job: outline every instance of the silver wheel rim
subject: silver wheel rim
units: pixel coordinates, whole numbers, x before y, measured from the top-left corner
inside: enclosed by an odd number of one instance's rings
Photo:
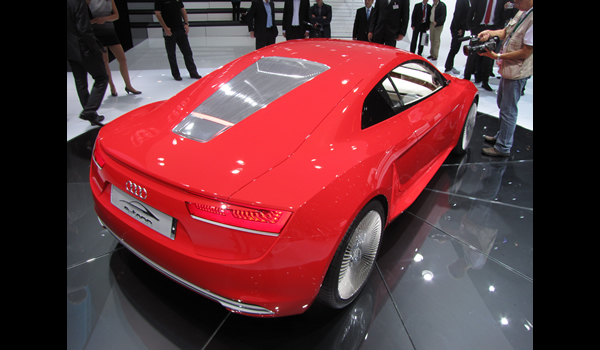
[[[465,127],[465,131],[463,141],[463,146],[465,150],[468,148],[471,142],[473,136],[477,118],[477,105],[474,105],[471,109],[467,118],[467,119]]]
[[[376,211],[371,211],[361,222],[354,232],[347,246],[341,268],[339,282],[339,294],[342,300],[348,300],[355,296],[364,284],[369,276],[374,265],[377,253],[379,248],[382,232],[382,222],[380,214]]]

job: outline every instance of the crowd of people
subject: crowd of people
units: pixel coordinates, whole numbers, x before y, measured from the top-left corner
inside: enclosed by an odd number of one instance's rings
[[[452,39],[451,47],[445,66],[445,73],[461,74],[454,66],[455,57],[459,52],[468,30],[480,42],[486,42],[496,37],[498,41],[493,52],[489,50],[469,54],[463,78],[469,80],[475,74],[475,83],[485,90],[493,91],[489,84],[489,77],[494,76],[493,69],[495,60],[500,67],[501,80],[498,95],[498,106],[500,110],[500,131],[494,136],[484,136],[485,141],[492,146],[483,150],[484,155],[495,157],[508,157],[513,144],[518,115],[518,102],[523,94],[527,81],[533,74],[533,0],[457,0],[450,28]],[[395,47],[407,34],[409,23],[413,32],[410,51],[422,55],[426,45],[430,45],[430,53],[427,58],[433,61],[438,59],[442,34],[448,15],[447,5],[442,0],[423,0],[415,5],[410,16],[410,0],[376,0],[365,0],[365,6],[357,10],[353,32],[353,39],[367,41]],[[287,40],[318,37],[331,38],[332,7],[319,0],[310,8],[309,0],[285,0],[283,22],[283,34]],[[254,0],[246,18],[251,36],[256,39],[256,49],[275,43],[278,31],[275,21],[275,9],[271,0]]]
[[[498,61],[502,78],[499,92],[498,105],[501,110],[501,131],[494,137],[486,137],[486,142],[496,146],[486,153],[493,156],[505,156],[510,153],[518,111],[517,104],[524,91],[527,80],[533,75],[533,0],[456,0],[454,15],[450,25],[452,39],[451,48],[445,66],[446,73],[461,74],[454,66],[454,60],[468,31],[483,42],[496,37],[500,41],[495,50],[469,55],[463,77],[469,81],[474,74],[476,84],[480,83],[483,89],[493,91],[489,84],[489,79],[493,74],[494,61]],[[67,59],[71,66],[81,104],[83,108],[80,118],[98,126],[105,118],[96,114],[109,85],[113,96],[118,96],[108,64],[108,49],[112,52],[118,61],[127,94],[142,94],[131,85],[124,51],[112,23],[120,18],[114,0],[67,0]],[[365,6],[356,11],[352,39],[377,43],[394,47],[407,35],[409,24],[413,32],[410,51],[422,55],[426,45],[430,45],[430,53],[427,58],[433,61],[438,59],[442,33],[448,17],[447,5],[440,0],[423,0],[415,5],[410,14],[410,0],[365,0]],[[202,79],[197,71],[188,37],[190,28],[187,14],[183,1],[155,0],[155,15],[162,27],[168,59],[174,79],[181,80],[176,55],[177,45],[183,54],[187,70],[193,79]],[[288,40],[311,38],[331,38],[332,7],[319,0],[312,7],[309,0],[285,0],[283,15],[283,36]],[[279,33],[275,20],[275,8],[272,0],[253,0],[245,19],[251,37],[256,39],[256,49],[274,44]],[[239,0],[232,0],[234,20],[240,20]],[[95,79],[94,87],[89,91],[87,79],[88,72]]]
[[[430,46],[430,55],[426,58],[434,61],[438,60],[442,34],[447,22],[449,10],[442,0],[424,0],[416,4],[410,13],[410,0],[371,0],[365,0],[365,7],[357,9],[352,36],[354,40],[368,41],[395,47],[397,42],[403,40],[410,24],[413,33],[411,43],[410,51],[422,55],[426,45]],[[447,59],[445,67],[446,73],[461,74],[454,67],[455,56],[459,53],[463,39],[469,30],[475,36],[485,30],[496,30],[503,29],[519,10],[515,5],[513,0],[457,0],[453,18],[450,24],[452,40],[451,50]],[[309,0],[286,0],[284,5],[283,34],[287,40],[314,37],[331,37],[331,25],[332,7],[319,0],[311,7]],[[488,82],[493,66],[484,58],[472,57],[465,72],[465,78],[470,79],[472,74],[476,74],[476,84],[481,82],[484,89],[491,91]],[[263,3],[267,4],[270,0],[254,0],[247,19],[251,33],[255,26],[271,35],[269,43],[274,43],[273,32],[277,31],[274,21],[274,6],[272,13],[272,23],[263,27],[262,21],[256,15],[262,11]],[[265,41],[257,41],[257,48],[266,46]],[[324,12],[320,13],[321,8]]]

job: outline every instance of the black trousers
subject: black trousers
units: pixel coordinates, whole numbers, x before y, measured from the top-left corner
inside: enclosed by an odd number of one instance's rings
[[[241,1],[232,1],[232,5],[233,11],[232,9],[233,17],[232,21],[240,21],[241,11]]]
[[[172,29],[172,36],[166,36],[163,32],[167,54],[172,74],[174,78],[181,78],[177,61],[176,52],[177,45],[184,57],[186,67],[190,75],[197,74],[197,68],[194,61],[193,54],[185,29],[182,28],[178,29]]]
[[[482,82],[487,84],[489,82],[489,78],[493,71],[494,64],[494,60],[488,57],[480,56],[477,54],[472,54],[468,57],[464,75],[466,80],[470,80],[472,74],[475,74],[476,78],[476,82]],[[491,26],[480,25],[476,29],[471,31],[472,35],[477,35],[485,30],[495,30],[495,27]]]
[[[268,28],[263,32],[259,33],[261,34],[256,34],[258,32],[255,32],[256,37],[256,48],[257,50],[264,47],[275,44],[276,42],[276,38],[275,25],[274,27]]]
[[[69,60],[73,73],[80,102],[83,108],[82,115],[91,116],[95,116],[104,98],[109,80],[102,55],[100,52],[98,54],[90,57],[83,57],[82,62]],[[88,82],[88,73],[92,76],[95,81],[91,91],[89,91]]]
[[[398,35],[388,29],[384,26],[377,26],[375,29],[372,42],[396,48],[397,46],[397,40]]]
[[[422,54],[424,50],[424,46],[422,42],[422,34],[426,33],[429,28],[424,24],[420,24],[420,27],[414,29],[413,34],[411,42],[411,47],[410,51],[415,54],[417,50],[417,42],[418,44],[418,55],[422,55]]]
[[[451,30],[452,37],[451,48],[445,66],[446,71],[450,71],[453,69],[454,65],[455,57],[460,51],[462,46],[462,41],[461,43],[460,39],[464,38],[464,32],[463,30],[463,35],[459,35],[458,30],[457,31]]]
[[[286,35],[286,40],[304,39],[305,37],[305,31],[299,26],[292,26],[287,30]]]

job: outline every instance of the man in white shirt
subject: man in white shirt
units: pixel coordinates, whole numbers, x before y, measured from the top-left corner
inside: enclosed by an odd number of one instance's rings
[[[309,13],[310,7],[310,0],[286,0],[284,5],[283,24],[283,34],[287,41],[288,40],[301,39],[308,38],[310,33],[306,23],[310,21]]]

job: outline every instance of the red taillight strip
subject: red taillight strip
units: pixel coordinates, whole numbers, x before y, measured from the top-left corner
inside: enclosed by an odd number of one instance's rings
[[[104,157],[101,153],[100,147],[99,140],[97,140],[94,146],[93,155],[93,159],[96,165],[101,169],[106,165],[106,161]]]
[[[249,233],[267,236],[274,237],[279,237],[280,234],[276,233],[271,233],[262,231],[258,231],[239,227],[229,225],[209,220],[199,217],[192,215],[191,216],[192,218],[196,220],[217,226],[225,228],[239,231]]]
[[[192,217],[197,220],[218,226],[244,232],[275,237],[279,235],[290,218],[293,213],[289,212],[255,207],[242,206],[237,204],[199,197],[194,203],[186,202],[187,209]]]

